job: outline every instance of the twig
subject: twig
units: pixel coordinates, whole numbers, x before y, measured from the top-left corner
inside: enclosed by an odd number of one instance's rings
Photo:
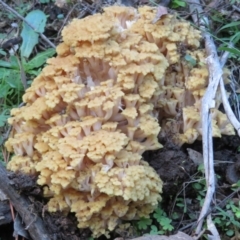
[[[234,5],[233,4],[232,8],[239,12],[240,12],[240,8]]]
[[[30,204],[27,198],[23,196],[18,194],[16,190],[14,190],[12,186],[10,184],[5,167],[0,162],[0,188],[3,192],[9,199],[18,213],[19,213],[23,221],[28,227],[28,231],[30,235],[33,240],[50,240],[50,237],[47,232],[45,228],[41,219],[35,214],[30,212],[29,210],[29,206]]]
[[[9,6],[1,0],[0,0],[0,4],[2,4],[7,10],[15,15],[23,21],[31,28],[37,33],[38,33],[43,40],[48,43],[51,47],[56,48],[56,46],[43,34],[37,31],[36,30],[31,24],[16,11]]]
[[[202,100],[201,116],[202,124],[203,156],[207,190],[203,206],[200,213],[196,230],[197,238],[201,231],[203,223],[205,217],[209,215],[209,211],[210,207],[215,191],[215,178],[213,156],[212,130],[211,124],[212,120],[210,109],[215,108],[215,101],[214,99],[216,94],[217,88],[222,77],[222,69],[218,57],[217,53],[216,48],[210,35],[206,30],[206,24],[208,27],[208,21],[207,17],[202,16],[202,18],[198,19],[198,13],[203,11],[200,5],[198,0],[191,0],[191,4],[189,4],[191,11],[197,13],[192,15],[195,24],[200,23],[200,28],[205,39],[205,46],[208,57],[207,58],[207,63],[209,71],[209,84],[207,89]],[[208,228],[214,236],[214,239],[220,239],[216,229],[212,221],[207,221],[207,226]],[[210,215],[208,219],[211,219]]]
[[[226,114],[227,115],[229,120],[234,127],[237,131],[237,132],[240,137],[240,124],[232,110],[230,105],[228,99],[224,85],[223,79],[221,79],[220,82],[220,87],[222,96],[222,100],[223,104]]]
[[[220,239],[220,236],[215,225],[212,220],[211,214],[210,213],[207,217],[207,221],[208,229],[211,231],[212,235],[208,235],[209,239],[212,240]]]
[[[222,97],[223,104],[226,114],[227,115],[229,120],[233,126],[236,130],[239,136],[240,136],[240,124],[232,110],[232,109],[229,103],[227,94],[225,88],[224,83],[222,78],[220,81],[220,86]],[[221,61],[221,63],[222,68],[225,64],[229,55],[229,52],[225,52],[222,57],[220,63]]]

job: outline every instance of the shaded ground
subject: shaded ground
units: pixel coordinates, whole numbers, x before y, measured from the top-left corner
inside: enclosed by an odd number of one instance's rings
[[[198,215],[201,209],[201,201],[200,197],[202,193],[205,193],[205,181],[203,173],[201,170],[201,158],[199,163],[197,165],[192,156],[188,152],[189,148],[200,153],[202,152],[202,143],[198,141],[191,145],[184,145],[181,149],[170,142],[166,143],[163,149],[157,151],[145,152],[144,157],[157,172],[163,181],[163,200],[162,205],[164,209],[171,216],[174,212],[180,214],[174,220],[175,230],[185,230],[190,236],[195,226]],[[237,196],[237,192],[232,193],[232,184],[233,184],[240,180],[240,156],[239,152],[240,138],[236,136],[225,136],[220,139],[214,139],[214,153],[216,180],[216,192],[215,205],[212,205],[214,214],[216,207],[224,207],[227,203],[226,201]],[[177,204],[178,199],[184,199],[181,204]],[[197,183],[200,185],[193,185]]]

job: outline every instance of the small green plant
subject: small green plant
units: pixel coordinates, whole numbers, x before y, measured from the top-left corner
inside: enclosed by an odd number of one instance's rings
[[[156,209],[154,214],[153,215],[154,218],[156,219],[160,226],[161,230],[161,234],[163,234],[167,232],[171,231],[175,228],[171,225],[172,220],[169,218],[168,218],[166,213],[160,208],[159,208],[157,209]]]
[[[214,31],[209,29],[210,33],[214,39],[218,42],[217,46],[219,51],[226,51],[230,53],[230,58],[235,58],[239,59],[240,55],[239,47],[240,33],[239,31],[240,21],[233,21],[220,12],[218,11],[212,10],[212,15],[211,13],[210,17],[212,21],[212,24],[211,28],[213,29],[217,29],[218,30],[213,33],[213,32]],[[231,45],[228,44],[231,43]]]
[[[235,232],[235,229],[240,229],[240,221],[239,223],[240,217],[240,202],[237,203],[239,204],[235,204],[231,199],[226,206],[225,207],[225,208],[216,207],[217,211],[218,211],[215,215],[214,222],[218,228],[219,228],[224,232],[226,236],[230,237],[234,236]]]
[[[233,212],[231,213],[234,213],[234,216],[238,219],[240,219],[240,202],[238,202],[238,206],[235,205],[233,201],[231,201],[226,205],[226,209],[227,209]]]
[[[137,223],[137,228],[140,230],[149,230],[149,233],[153,235],[161,234],[165,234],[171,232],[174,228],[171,223],[172,223],[172,219],[168,218],[166,213],[160,208],[159,208],[157,209],[156,209],[153,215],[153,219],[141,218]]]
[[[233,214],[227,211],[220,209],[222,208],[217,208],[218,212],[217,217],[214,218],[214,222],[218,228],[220,228],[228,237],[232,237],[234,234],[234,227],[235,225],[238,229],[240,227],[239,224],[234,218]]]
[[[28,62],[22,58],[21,65],[19,64],[19,60],[17,56],[11,56],[8,61],[0,60],[0,99],[1,103],[0,110],[0,127],[4,126],[10,114],[10,109],[17,106],[21,103],[21,98],[24,91],[22,80],[21,77],[23,71],[28,78],[31,78],[26,80],[29,85],[32,81],[30,79],[34,76],[38,75],[41,69],[41,67],[46,61],[46,59],[54,55],[56,50],[52,49],[49,49],[36,55],[36,56]]]
[[[234,183],[232,186],[232,190],[235,191],[239,190],[240,186],[240,180],[237,181],[239,182]],[[238,147],[239,149],[240,147],[240,146]]]

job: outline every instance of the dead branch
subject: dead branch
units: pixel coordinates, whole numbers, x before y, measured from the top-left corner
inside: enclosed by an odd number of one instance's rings
[[[223,104],[226,114],[227,115],[229,120],[233,126],[237,131],[237,132],[240,137],[240,124],[232,110],[230,105],[228,99],[224,84],[223,79],[221,79],[220,82],[220,87],[222,96],[222,100]]]
[[[24,196],[18,194],[11,185],[7,175],[7,172],[4,166],[0,162],[0,188],[4,194],[8,197],[11,202],[16,210],[20,215],[22,219],[22,220],[28,228],[28,231],[33,240],[49,240],[51,239],[46,230],[40,217],[39,218],[36,214],[29,211],[29,207],[30,203],[28,199]]]
[[[226,92],[223,80],[222,78],[220,81],[220,86],[222,98],[223,104],[226,114],[227,115],[229,120],[233,126],[236,130],[238,134],[239,137],[240,135],[240,124],[235,115],[233,112],[228,100],[227,92]],[[225,52],[221,58],[221,59],[220,63],[222,67],[224,66],[226,62],[229,55],[229,52]],[[232,45],[233,44],[230,44],[230,48]]]
[[[215,107],[215,101],[214,99],[216,94],[217,88],[222,78],[222,68],[219,61],[216,48],[211,36],[207,31],[208,21],[207,17],[199,14],[203,12],[203,10],[201,6],[199,0],[191,0],[191,3],[189,2],[190,9],[193,14],[192,16],[195,23],[199,25],[205,40],[205,46],[208,57],[207,58],[207,62],[209,73],[209,84],[207,89],[202,100],[202,113],[201,111],[202,129],[203,155],[205,172],[207,191],[202,209],[201,210],[198,220],[198,224],[196,230],[196,239],[200,235],[203,223],[205,217],[209,215],[209,211],[210,207],[215,191],[215,177],[213,159],[212,127],[211,125],[212,119],[210,110]],[[213,234],[214,239],[220,239],[218,232],[212,221],[208,220],[207,223],[208,230]],[[207,219],[211,219],[210,215]]]
[[[37,33],[38,33],[43,40],[48,43],[51,47],[56,48],[56,47],[44,34],[40,33],[37,31],[36,30],[27,20],[26,22],[26,19],[21,16],[18,12],[13,9],[8,5],[1,0],[0,0],[0,4],[2,4],[6,10],[12,13],[16,16],[23,21],[31,28]]]

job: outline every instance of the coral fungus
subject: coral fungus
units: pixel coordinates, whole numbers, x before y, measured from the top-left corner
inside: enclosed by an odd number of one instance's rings
[[[200,100],[208,82],[208,72],[203,62],[204,52],[199,50],[200,33],[187,22],[178,19],[173,15],[165,15],[153,24],[157,9],[149,7],[142,7],[137,10],[133,8],[114,6],[105,9],[104,13],[73,20],[62,32],[63,41],[57,48],[57,57],[49,59],[46,66],[23,96],[24,106],[19,109],[13,109],[9,121],[13,128],[10,138],[6,143],[7,150],[16,153],[7,167],[13,171],[22,171],[28,174],[38,174],[38,184],[44,186],[45,195],[51,198],[48,204],[48,211],[75,212],[80,228],[90,227],[95,237],[105,234],[112,230],[120,220],[127,220],[148,217],[161,199],[162,182],[157,174],[142,158],[143,151],[161,148],[157,138],[160,128],[158,120],[173,118],[181,111],[183,115],[183,123],[178,123],[176,129],[182,142],[192,142],[201,135],[200,108]],[[231,134],[233,131],[224,114],[216,110],[213,121],[216,126],[216,135]],[[193,67],[184,60],[179,49],[180,44],[185,45],[189,55],[196,60],[197,66]],[[163,128],[171,127],[167,119]]]

